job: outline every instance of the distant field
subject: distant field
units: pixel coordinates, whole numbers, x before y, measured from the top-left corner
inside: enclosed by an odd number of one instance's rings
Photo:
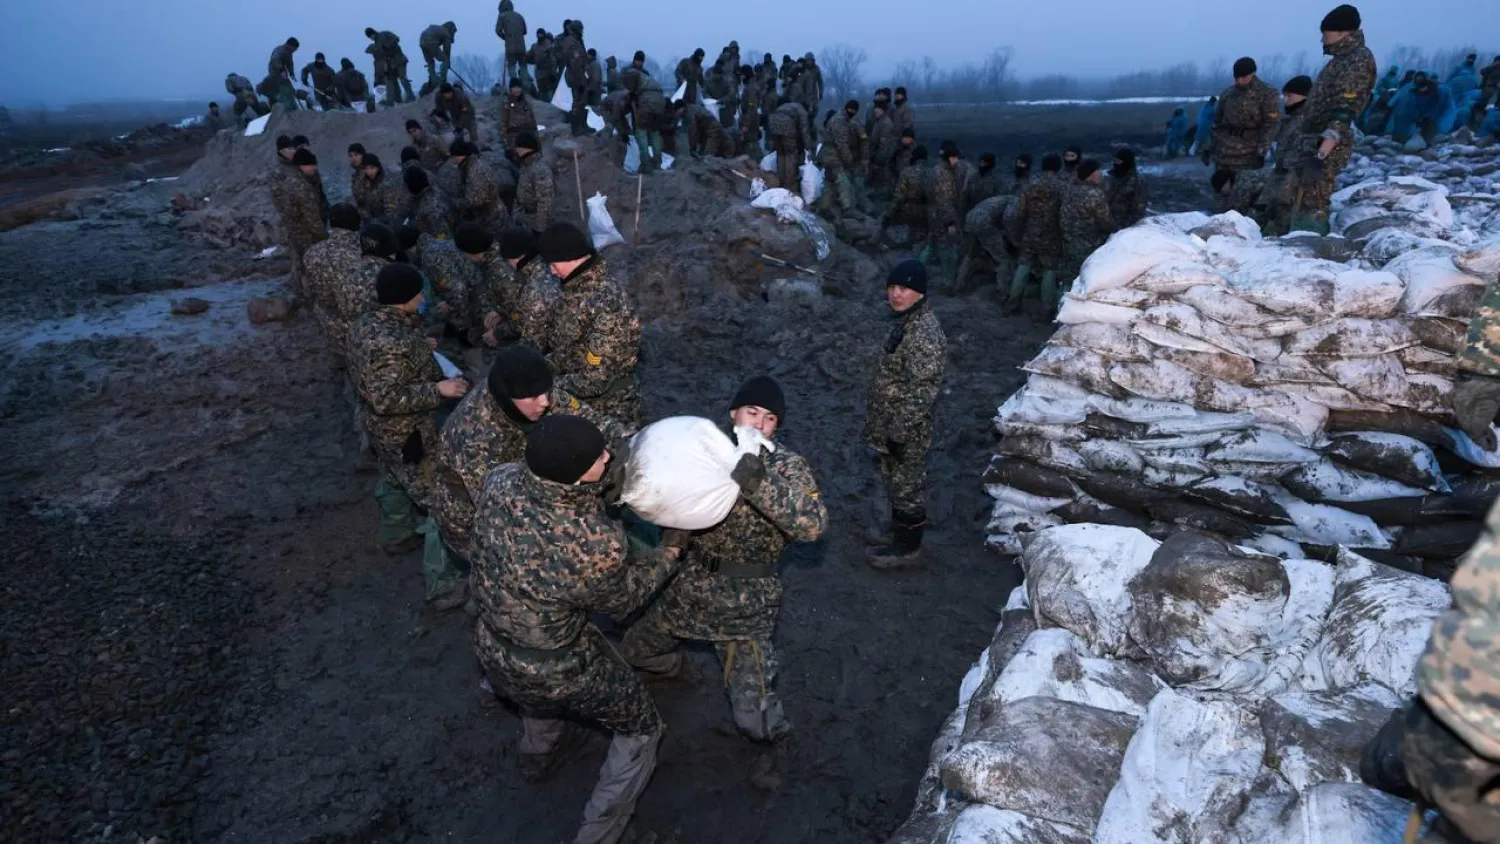
[[[1166,122],[1180,104],[1191,119],[1198,106],[1198,100],[1178,103],[1125,103],[971,106],[930,106],[917,108],[918,137],[933,148],[943,139],[952,139],[970,159],[986,151],[1007,160],[1024,151],[1038,155],[1048,152],[1060,152],[1071,144],[1080,144],[1088,154],[1104,160],[1119,145],[1131,146],[1141,152],[1162,146]]]

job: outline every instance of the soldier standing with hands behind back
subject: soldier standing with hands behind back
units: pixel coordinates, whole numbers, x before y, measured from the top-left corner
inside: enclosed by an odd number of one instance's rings
[[[1234,83],[1222,93],[1213,125],[1213,135],[1211,156],[1218,169],[1234,172],[1260,169],[1263,165],[1281,114],[1279,98],[1275,90],[1257,78],[1257,64],[1252,58],[1242,57],[1233,65]]]

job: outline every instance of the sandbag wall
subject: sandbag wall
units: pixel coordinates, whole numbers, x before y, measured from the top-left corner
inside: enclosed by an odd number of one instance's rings
[[[1027,581],[1012,594],[992,641],[961,684],[958,705],[934,745],[913,813],[888,844],[1265,844],[1399,844],[1411,805],[1360,784],[1358,772],[1363,749],[1395,709],[1414,693],[1414,671],[1434,619],[1451,603],[1445,585],[1341,551],[1334,562],[1278,558],[1193,533],[1178,533],[1161,544],[1137,529],[1104,525],[1071,525],[1046,529],[1031,539],[1021,560]]]
[[[1485,453],[1453,426],[1448,404],[1458,352],[1485,285],[1500,271],[1500,217],[1478,221],[1454,211],[1446,187],[1417,177],[1395,177],[1351,185],[1336,197],[1333,227],[1340,233],[1380,220],[1381,227],[1356,236],[1263,238],[1253,222],[1232,212],[1212,218],[1197,213],[1157,216],[1114,236],[1088,260],[1058,316],[1059,328],[1044,349],[1023,367],[1031,376],[999,409],[994,423],[1001,439],[983,480],[995,501],[988,543],[1002,553],[1017,554],[1029,534],[1068,522],[1131,525],[1162,538],[1186,526],[1285,557],[1331,557],[1340,545],[1408,570],[1442,577],[1477,535],[1482,518],[1500,487],[1500,453]]]

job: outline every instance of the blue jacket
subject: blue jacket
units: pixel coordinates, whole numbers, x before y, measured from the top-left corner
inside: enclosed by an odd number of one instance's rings
[[[1187,119],[1185,114],[1174,114],[1167,124],[1167,141],[1169,145],[1180,145],[1185,135],[1187,128]]]
[[[1465,61],[1453,69],[1447,77],[1447,81],[1451,82],[1458,77],[1465,74],[1477,75],[1477,70],[1475,65]]]
[[[1417,131],[1418,126],[1427,121],[1432,121],[1438,132],[1447,132],[1454,121],[1457,111],[1451,90],[1445,85],[1437,85],[1433,94],[1419,95],[1413,89],[1397,95],[1387,129],[1388,133],[1400,140],[1408,138]]]
[[[1205,103],[1198,112],[1196,120],[1196,137],[1200,143],[1212,137],[1214,118],[1218,105]]]
[[[1500,139],[1500,106],[1493,106],[1484,119],[1479,130],[1479,137],[1489,136],[1495,138]]]
[[[1477,90],[1480,86],[1480,79],[1477,73],[1471,67],[1466,70],[1461,69],[1451,76],[1446,84],[1452,89],[1455,97],[1460,97],[1470,91]]]

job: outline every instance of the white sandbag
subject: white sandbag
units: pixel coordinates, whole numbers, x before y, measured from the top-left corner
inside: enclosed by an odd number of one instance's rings
[[[595,132],[604,132],[606,129],[606,123],[602,115],[593,108],[588,108],[585,114],[585,122],[587,127]]]
[[[1253,243],[1261,241],[1262,235],[1259,225],[1253,220],[1234,210],[1215,215],[1200,226],[1194,228],[1191,233],[1209,241],[1215,237],[1226,238]]]
[[[1009,397],[997,412],[997,421],[1032,424],[1078,424],[1085,420],[1089,412],[1089,405],[1086,399],[1054,399],[1035,394],[1024,386]]]
[[[1197,312],[1216,322],[1242,330],[1262,325],[1274,318],[1272,314],[1218,286],[1201,285],[1190,288],[1176,296],[1177,300],[1192,307]]]
[[[556,88],[551,104],[560,110],[566,112],[572,109],[573,101],[571,93],[571,88],[565,84],[559,84]]]
[[[1335,603],[1326,620],[1321,637],[1304,660],[1299,677],[1302,688],[1311,691],[1345,689],[1370,680],[1379,683],[1404,699],[1415,693],[1415,670],[1436,618],[1453,603],[1449,589],[1439,581],[1381,565],[1341,548],[1337,560],[1337,590]]]
[[[243,133],[244,137],[250,137],[259,135],[264,133],[271,117],[271,113],[267,113],[252,120],[247,124]]]
[[[1500,275],[1500,237],[1493,237],[1465,251],[1455,259],[1456,265],[1467,274],[1474,276],[1482,280],[1493,281]]]
[[[1073,445],[1088,439],[1088,431],[1075,424],[1053,424],[1024,422],[1013,419],[998,419],[995,428],[1002,438],[1013,437],[1044,440],[1048,442]]]
[[[1077,452],[1067,444],[1051,439],[1028,436],[1007,436],[1001,442],[999,448],[1000,453],[1012,456],[1023,457],[1042,466],[1062,472],[1083,474],[1089,471],[1088,465]]]
[[[1271,487],[1240,476],[1222,475],[1212,477],[1193,485],[1187,492],[1193,498],[1207,502],[1219,508],[1262,524],[1272,523],[1281,524],[1290,523],[1290,518],[1276,499],[1276,494]]]
[[[1154,437],[1164,437],[1193,434],[1220,433],[1243,430],[1254,426],[1255,420],[1252,414],[1240,412],[1232,413],[1222,413],[1206,411],[1196,411],[1190,416],[1173,418],[1150,422],[1148,433]]]
[[[451,360],[441,353],[434,351],[432,355],[439,367],[445,379],[459,378],[463,377],[463,370],[452,362]]]
[[[1355,469],[1392,479],[1406,485],[1440,493],[1449,493],[1451,489],[1435,454],[1427,444],[1408,436],[1386,432],[1352,432],[1332,437],[1326,453],[1334,460]]]
[[[760,170],[772,173],[777,172],[777,153],[771,152],[762,157],[760,161]]]
[[[687,87],[687,82],[684,80],[674,92],[671,98],[671,102],[674,103],[685,98]]]
[[[1161,228],[1137,226],[1116,233],[1103,245],[1093,252],[1083,264],[1075,291],[1087,299],[1091,292],[1113,287],[1127,286],[1150,268],[1174,260],[1193,259],[1201,253],[1189,235],[1171,233]]]
[[[1208,448],[1205,456],[1211,460],[1283,464],[1315,462],[1321,458],[1317,452],[1299,445],[1283,435],[1272,431],[1257,429],[1227,435],[1217,447]]]
[[[588,228],[595,251],[602,250],[608,246],[624,243],[624,239],[616,227],[607,208],[607,197],[598,192],[587,201],[588,211]]]
[[[1140,424],[1148,424],[1172,420],[1183,420],[1195,418],[1196,412],[1191,405],[1179,402],[1163,401],[1134,397],[1118,399],[1092,393],[1088,398],[1089,406],[1095,411],[1106,416]]]
[[[1300,794],[1265,797],[1253,800],[1234,827],[1238,842],[1274,842],[1278,844],[1402,844],[1405,828],[1411,809],[1410,803],[1359,783],[1328,782],[1315,785]]]
[[[1319,783],[1333,781],[1358,782],[1365,749],[1392,713],[1402,702],[1392,691],[1377,683],[1367,683],[1353,688],[1319,692],[1287,691],[1261,703],[1258,713],[1269,756],[1278,760],[1277,770],[1299,793]]]
[[[824,175],[821,169],[809,161],[802,164],[799,168],[799,174],[801,193],[805,203],[815,202],[822,194],[824,187]]]
[[[1014,811],[1000,809],[980,803],[968,806],[961,812],[941,842],[935,840],[930,844],[1041,844],[1089,844],[1090,838],[1088,832],[1079,828],[1025,815]]]
[[[1453,379],[1426,373],[1407,373],[1403,391],[1386,399],[1390,404],[1429,416],[1445,416],[1452,410],[1451,395],[1454,386]]]
[[[1210,216],[1204,212],[1196,211],[1174,213],[1157,215],[1147,217],[1140,225],[1160,228],[1175,234],[1186,234],[1210,221]]]
[[[1271,528],[1274,532],[1296,541],[1328,546],[1344,546],[1388,550],[1391,543],[1371,518],[1330,505],[1309,503],[1289,494],[1279,500],[1293,521],[1294,528]]]
[[[999,503],[1030,512],[1043,513],[1049,512],[1063,506],[1071,501],[1071,498],[1060,498],[1035,495],[1003,484],[985,484],[985,491]]]
[[[1254,375],[1248,383],[1253,386],[1274,386],[1278,387],[1290,384],[1302,384],[1331,385],[1335,383],[1332,378],[1316,366],[1315,362],[1305,357],[1286,355],[1273,362],[1258,364]]]
[[[699,531],[722,522],[740,496],[739,485],[729,476],[742,455],[756,453],[759,448],[775,449],[773,445],[752,428],[736,427],[737,444],[708,419],[679,415],[648,425],[634,436],[621,501],[647,522],[668,528]]]
[[[1048,341],[1050,345],[1083,349],[1098,353],[1117,361],[1145,361],[1150,359],[1152,350],[1150,345],[1132,333],[1129,327],[1124,325],[1103,323],[1087,323],[1078,325],[1064,324]]]
[[[1092,470],[1115,472],[1131,475],[1138,475],[1144,470],[1145,464],[1138,452],[1125,443],[1112,440],[1090,439],[1076,445],[1076,450]]]
[[[1241,266],[1226,277],[1235,294],[1257,306],[1274,313],[1319,319],[1332,315],[1336,272],[1328,262],[1293,258],[1286,253],[1278,252]]]
[[[1314,364],[1337,384],[1363,398],[1392,403],[1408,401],[1411,388],[1407,375],[1401,366],[1399,357],[1391,354],[1347,358],[1331,357],[1312,357]]]
[[[1241,541],[1240,546],[1265,553],[1284,559],[1301,559],[1306,555],[1300,545],[1282,537],[1269,533],[1261,533]]]
[[[1302,397],[1275,390],[1257,390],[1231,385],[1232,389],[1221,390],[1214,397],[1217,401],[1209,405],[1219,410],[1247,408],[1261,425],[1279,431],[1298,444],[1313,445],[1319,441],[1328,419],[1328,408]]]
[[[1397,481],[1341,466],[1327,458],[1314,463],[1305,464],[1284,477],[1283,483],[1293,494],[1312,502],[1360,502],[1394,498],[1420,497],[1426,494],[1424,490],[1408,486]]]
[[[1429,348],[1425,346],[1416,346],[1401,350],[1398,354],[1402,366],[1410,372],[1422,374],[1432,374],[1451,379],[1457,375],[1457,362],[1454,355]]]
[[[1084,350],[1064,347],[1046,346],[1035,357],[1021,366],[1022,371],[1049,376],[1067,381],[1098,394],[1118,396],[1123,394],[1119,387],[1110,380],[1108,359],[1097,353]]]
[[[1202,448],[1216,444],[1222,439],[1224,431],[1208,431],[1206,432],[1194,432],[1171,436],[1136,438],[1127,439],[1127,443],[1142,453],[1165,451],[1176,451],[1188,449],[1195,450],[1195,459],[1201,463],[1203,456]]]
[[[1226,282],[1221,274],[1210,265],[1201,260],[1175,259],[1149,268],[1129,285],[1131,289],[1157,294],[1177,294],[1198,286],[1210,286],[1222,289]]]
[[[1207,477],[1208,472],[1204,470],[1176,469],[1147,465],[1141,475],[1142,482],[1154,488],[1173,490],[1185,490]]]
[[[1197,351],[1222,351],[1266,361],[1273,360],[1281,355],[1280,343],[1272,341],[1256,341],[1225,325],[1204,317],[1190,306],[1178,302],[1155,307],[1143,312],[1140,323],[1134,327],[1139,334],[1149,324],[1199,342],[1170,342],[1157,336],[1142,334],[1149,340],[1160,345]]]
[[[1023,546],[1019,537],[1037,534],[1044,530],[1066,524],[1062,518],[1052,514],[1018,507],[1002,502],[997,501],[993,508],[990,520],[986,523],[986,532],[988,536],[1018,536],[1016,550],[1001,552],[1006,553],[1019,554]]]
[[[1147,466],[1169,473],[1203,479],[1213,471],[1203,458],[1204,452],[1202,448],[1185,447],[1166,449],[1141,449],[1140,453]]]
[[[1425,248],[1446,250],[1450,252],[1457,252],[1457,248],[1443,241],[1424,237],[1396,228],[1386,228],[1376,232],[1367,239],[1361,251],[1362,256],[1374,266],[1385,267],[1391,261],[1400,256],[1416,250]]]
[[[1090,301],[1071,294],[1063,298],[1055,321],[1064,325],[1088,323],[1096,323],[1120,325],[1128,325],[1141,314],[1140,310]]]
[[[1032,375],[1027,381],[1025,388],[1029,395],[1050,399],[1067,400],[1079,399],[1086,400],[1095,394],[1083,388],[1064,380],[1044,375]]]
[[[1079,703],[1141,718],[1153,697],[1167,685],[1131,662],[1098,658],[1089,651],[1083,641],[1067,630],[1047,629],[1033,632],[1002,670],[983,700],[1000,706],[1031,697],[1043,697]]]
[[[1384,319],[1396,314],[1405,291],[1405,283],[1392,272],[1351,269],[1340,273],[1334,278],[1333,311],[1337,317],[1359,317],[1371,319]]]
[[[1083,639],[1094,653],[1103,656],[1120,655],[1128,645],[1124,622],[1131,606],[1126,584],[1148,564],[1159,543],[1137,529],[1080,523],[1043,531],[1032,543],[1020,563],[1026,574],[1027,596],[1039,627],[1063,627]]]
[[[1143,310],[1163,303],[1166,297],[1160,294],[1124,287],[1117,287],[1091,292],[1088,301],[1106,305],[1111,305],[1139,310]]]
[[[1198,701],[1168,689],[1157,695],[1128,747],[1118,780],[1111,791],[1094,834],[1093,844],[1177,844],[1226,840],[1216,835],[1223,818],[1231,817],[1261,774],[1264,742],[1252,716],[1231,702]]]
[[[1415,316],[1439,316],[1461,318],[1466,316],[1443,304],[1445,298],[1464,288],[1483,288],[1484,280],[1465,273],[1456,266],[1450,255],[1422,255],[1414,252],[1410,257],[1404,256],[1391,262],[1387,267],[1401,278],[1407,286],[1400,305],[1401,312]]]
[[[1350,317],[1328,322],[1284,339],[1284,349],[1287,354],[1303,356],[1362,357],[1393,353],[1419,344],[1408,323],[1402,320],[1390,319],[1375,320]]]
[[[1176,349],[1159,349],[1154,353],[1164,360],[1178,365],[1199,375],[1226,383],[1242,385],[1253,377],[1257,362],[1249,358],[1221,351],[1205,352],[1198,352]]]
[[[633,135],[627,138],[627,147],[623,162],[623,170],[629,174],[634,174],[640,172],[641,162],[641,156],[639,146]]]
[[[1500,449],[1493,451],[1485,451],[1471,438],[1464,431],[1454,428],[1445,427],[1443,427],[1451,442],[1450,450],[1470,464],[1482,468],[1500,468]],[[1492,430],[1497,436],[1497,441],[1500,441],[1500,427],[1492,425]]]

